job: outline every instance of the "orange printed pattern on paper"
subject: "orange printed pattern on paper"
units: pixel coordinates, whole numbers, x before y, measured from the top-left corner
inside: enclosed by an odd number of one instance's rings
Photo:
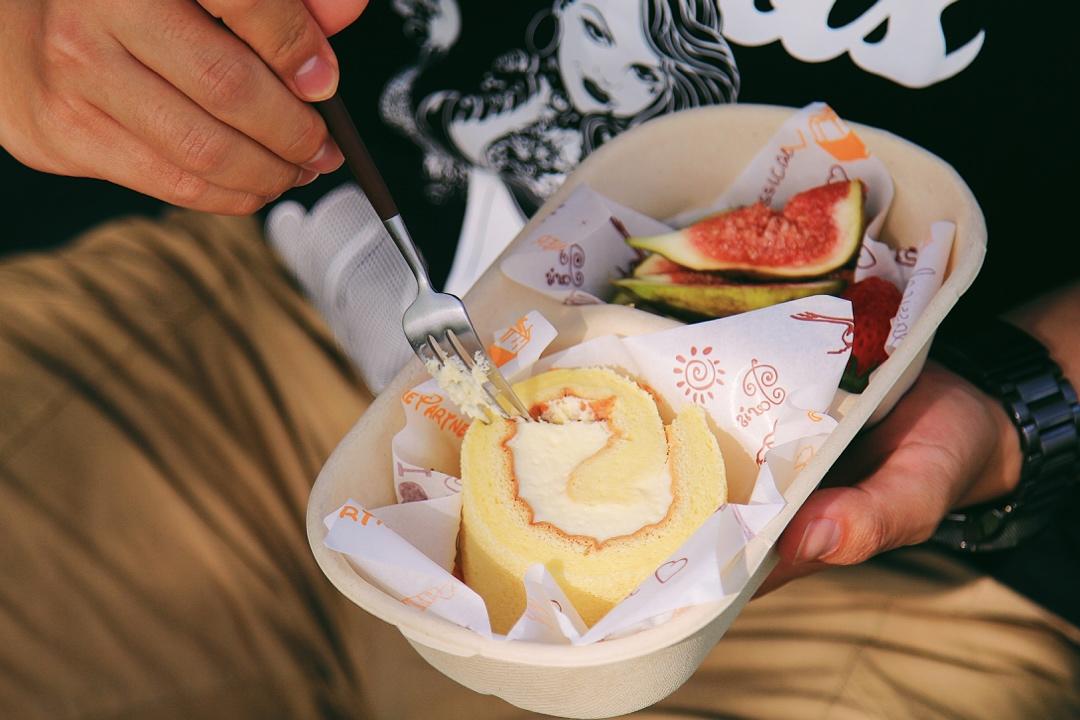
[[[762,440],[762,444],[755,455],[755,461],[758,466],[763,465],[765,461],[765,456],[767,452],[775,446],[775,433],[778,420],[774,420],[770,430]]]
[[[544,626],[550,630],[558,632],[560,629],[557,621],[551,614],[547,602],[530,597],[527,601],[526,610],[524,614],[531,621]],[[551,599],[550,603],[562,610],[557,601]]]
[[[560,251],[566,248],[568,244],[554,236],[549,234],[545,234],[536,239],[535,242],[537,246],[544,250],[553,251]]]
[[[415,607],[421,610],[425,610],[441,600],[449,600],[455,595],[455,586],[453,581],[448,581],[441,585],[432,587],[414,595],[406,597],[401,600],[401,603]]]
[[[800,472],[805,469],[816,454],[815,447],[807,445],[800,448],[795,457],[793,467],[796,472]]]
[[[401,401],[406,407],[410,407],[421,413],[426,418],[438,425],[440,429],[452,432],[458,437],[463,437],[471,422],[469,418],[462,416],[443,406],[444,397],[436,393],[425,394],[414,390],[407,390],[402,396]]]
[[[848,162],[868,158],[869,154],[862,141],[830,107],[825,107],[821,112],[811,115],[808,122],[810,132],[818,146],[827,152],[840,162]]]
[[[340,510],[338,514],[338,518],[347,518],[355,522],[359,522],[361,526],[367,526],[371,520],[374,520],[376,526],[383,524],[382,521],[366,510],[346,503]]]
[[[495,344],[492,344],[488,349],[488,354],[492,361],[496,367],[501,367],[516,357],[516,353],[510,352]]]
[[[533,326],[529,324],[527,316],[522,316],[511,326],[506,329],[502,334],[488,349],[489,356],[497,367],[501,367],[516,357],[520,352],[530,341],[532,337]]]

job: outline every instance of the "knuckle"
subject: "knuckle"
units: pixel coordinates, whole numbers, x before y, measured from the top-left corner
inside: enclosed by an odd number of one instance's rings
[[[856,506],[858,510],[846,525],[846,529],[839,550],[828,559],[830,563],[842,565],[854,565],[865,561],[877,554],[893,547],[893,535],[888,508],[882,508],[872,495],[859,486],[853,486],[854,490],[862,491],[862,500]]]
[[[70,98],[62,95],[54,94],[46,100],[44,118],[61,131],[69,132],[86,128],[89,123],[88,115],[84,106]]]
[[[245,151],[237,155],[235,166],[244,170],[234,178],[230,186],[242,192],[252,193],[258,196],[274,197],[293,187],[299,176],[299,169],[276,158],[270,159],[263,153],[254,153]]]
[[[184,167],[198,174],[209,174],[221,169],[225,162],[226,156],[226,145],[221,141],[219,133],[213,129],[201,126],[192,126],[187,129],[180,138],[178,145],[179,156]]]
[[[885,514],[876,512],[870,515],[866,529],[864,541],[858,552],[859,557],[853,562],[861,562],[878,553],[892,548],[891,530]]]
[[[53,94],[43,105],[45,111],[43,120],[51,129],[50,135],[56,140],[73,138],[84,140],[98,136],[102,129],[102,114],[86,101],[66,95]]]
[[[266,203],[266,199],[260,195],[248,193],[234,193],[227,198],[217,202],[211,210],[218,214],[237,216],[242,216],[249,215],[257,211]]]
[[[204,95],[213,108],[221,110],[234,108],[243,103],[247,96],[248,90],[254,84],[256,70],[254,64],[247,58],[240,54],[229,53],[220,56],[211,61],[202,72],[199,79]]]
[[[220,0],[214,3],[217,15],[224,18],[232,18],[250,13],[258,8],[262,4],[263,0]]]
[[[293,71],[317,51],[317,40],[302,6],[297,6],[290,16],[281,23],[266,51],[268,55],[265,59],[279,71]]]
[[[312,159],[319,151],[327,138],[327,131],[322,121],[315,112],[305,110],[298,126],[293,135],[294,140],[285,148],[282,157],[293,162],[302,163]]]
[[[232,214],[241,215],[249,215],[257,211],[265,205],[266,201],[262,196],[251,194],[245,194],[244,197],[237,201],[232,208]]]
[[[207,181],[197,176],[187,172],[178,170],[171,173],[172,177],[168,181],[170,189],[170,201],[183,206],[195,206],[204,199],[210,187]]]
[[[42,57],[47,67],[69,72],[76,68],[84,68],[93,66],[98,54],[86,26],[70,15],[58,13],[46,17],[42,40]]]
[[[292,166],[286,166],[277,173],[275,178],[268,188],[265,194],[272,197],[280,194],[294,187],[299,177],[299,170]]]
[[[305,5],[299,2],[286,3],[281,10],[264,6],[264,0],[229,0],[221,3],[220,16],[228,23],[232,23],[247,15],[273,15],[272,27],[262,33],[260,37],[245,38],[265,61],[279,72],[290,72],[317,51],[319,37]]]

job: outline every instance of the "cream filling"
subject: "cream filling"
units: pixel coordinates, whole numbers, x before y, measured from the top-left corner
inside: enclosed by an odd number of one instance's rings
[[[574,421],[580,421],[593,423],[597,420],[592,407],[587,400],[572,396],[567,396],[548,401],[545,405],[544,411],[539,418],[550,423],[562,424]]]
[[[488,411],[498,414],[497,409],[493,408],[490,398],[484,388],[491,367],[482,353],[477,352],[472,369],[467,368],[462,360],[452,354],[444,365],[432,357],[426,361],[425,366],[440,388],[448,395],[450,400],[466,415],[474,420],[489,421]]]
[[[534,522],[548,522],[567,534],[586,536],[602,541],[618,536],[632,534],[644,526],[656,523],[664,518],[673,500],[670,475],[666,466],[657,477],[637,479],[633,488],[620,488],[620,502],[585,503],[574,501],[567,489],[573,471],[583,462],[603,449],[611,436],[607,423],[583,420],[569,420],[562,422],[518,422],[515,434],[507,444],[511,451],[519,495],[532,509]],[[553,418],[576,412],[577,403],[568,402],[544,414]]]

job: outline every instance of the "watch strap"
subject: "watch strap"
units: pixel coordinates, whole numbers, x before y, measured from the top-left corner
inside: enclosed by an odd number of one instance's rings
[[[936,360],[999,400],[1018,431],[1022,456],[1022,467],[1020,481],[1013,495],[1004,500],[949,513],[938,528],[933,539],[955,548],[973,552],[1010,548],[1042,529],[1049,521],[1055,505],[1075,484],[1080,474],[1080,407],[1076,391],[1041,343],[1015,326],[1002,320],[993,319],[982,323],[950,328],[935,339],[931,354]]]

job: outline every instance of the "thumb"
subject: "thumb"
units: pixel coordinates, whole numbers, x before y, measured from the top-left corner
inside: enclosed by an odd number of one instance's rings
[[[958,469],[942,449],[924,446],[898,449],[883,466],[856,486],[820,489],[812,494],[794,517],[777,544],[780,562],[759,594],[776,588],[789,580],[829,566],[858,564],[879,553],[899,547],[923,542],[930,537],[951,504]]]
[[[812,494],[782,535],[777,548],[783,562],[794,566],[814,562],[837,565],[857,564],[893,545],[892,528],[895,524],[887,518],[885,510],[872,492],[860,486],[822,489]]]

